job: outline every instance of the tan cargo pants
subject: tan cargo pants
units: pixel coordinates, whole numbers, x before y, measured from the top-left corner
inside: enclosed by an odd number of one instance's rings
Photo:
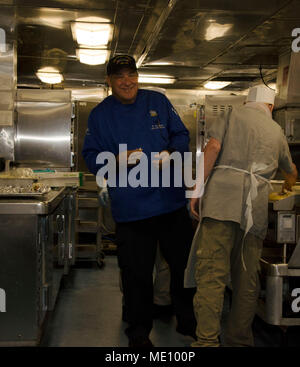
[[[202,222],[199,237],[199,248],[197,252],[196,278],[197,286],[197,291],[194,298],[194,309],[197,322],[197,341],[192,344],[193,347],[199,347],[220,346],[219,338],[221,330],[220,323],[223,305],[225,287],[231,277],[232,293],[232,304],[225,332],[225,346],[254,346],[252,331],[251,327],[255,313],[260,286],[259,281],[259,261],[262,249],[262,240],[248,232],[244,242],[243,254],[246,270],[243,268],[241,251],[244,232],[240,228],[238,223],[227,221],[220,221],[205,217]]]

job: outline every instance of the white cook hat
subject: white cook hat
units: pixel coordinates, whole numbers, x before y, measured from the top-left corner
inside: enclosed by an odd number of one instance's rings
[[[252,87],[249,91],[246,102],[261,102],[270,104],[274,104],[275,96],[275,91],[263,84]]]

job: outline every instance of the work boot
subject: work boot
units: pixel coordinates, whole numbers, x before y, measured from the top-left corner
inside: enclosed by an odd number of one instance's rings
[[[186,317],[182,318],[182,317],[177,316],[177,324],[176,331],[181,334],[186,336],[190,336],[196,340],[197,340],[196,332],[196,328],[197,324],[195,319],[194,318]]]
[[[128,316],[127,312],[128,312],[126,307],[124,304],[122,307],[122,321],[127,322],[128,322]]]
[[[134,348],[153,348],[154,346],[150,339],[147,337],[139,336],[141,337],[137,337],[129,339],[129,345],[127,346]]]

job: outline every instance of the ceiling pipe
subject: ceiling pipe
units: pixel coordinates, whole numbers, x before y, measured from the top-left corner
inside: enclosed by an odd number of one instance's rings
[[[178,0],[169,0],[168,4],[161,13],[161,14],[156,23],[152,31],[149,36],[145,46],[140,54],[135,55],[136,63],[138,68],[142,65],[145,59],[153,46],[158,39],[158,36],[164,24],[169,16],[171,12],[174,8]]]
[[[140,20],[134,35],[130,46],[127,53],[128,54],[130,55],[131,50],[133,46],[134,42],[139,31],[141,25],[144,19],[146,13],[149,8],[151,1],[152,0],[148,0],[148,1],[142,16]]]

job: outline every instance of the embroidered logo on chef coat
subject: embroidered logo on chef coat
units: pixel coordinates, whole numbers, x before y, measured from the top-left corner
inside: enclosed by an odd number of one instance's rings
[[[149,113],[151,117],[155,117],[158,116],[157,112],[154,110],[150,110]]]
[[[161,123],[158,117],[158,113],[154,110],[150,110],[149,113],[151,117],[156,117],[155,121],[153,121],[151,130],[161,129],[164,129],[165,128],[164,124]]]
[[[166,127],[164,125],[159,122],[155,124],[152,124],[152,130],[160,129],[164,129]]]

